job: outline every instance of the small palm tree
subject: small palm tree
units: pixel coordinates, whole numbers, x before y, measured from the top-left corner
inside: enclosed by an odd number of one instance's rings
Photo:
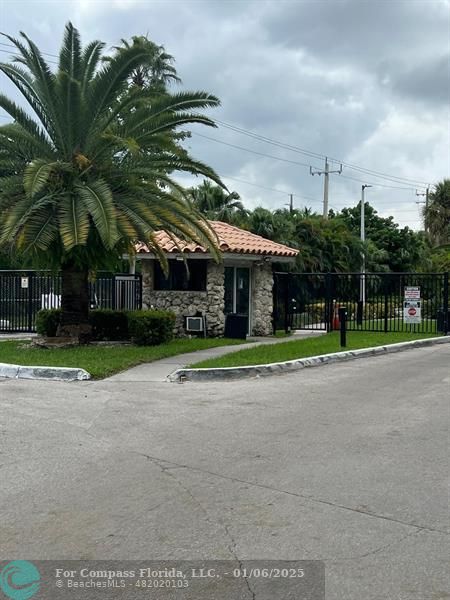
[[[88,272],[104,268],[124,252],[132,252],[136,240],[142,241],[151,247],[166,268],[167,262],[155,240],[154,230],[165,229],[168,233],[208,245],[217,259],[216,238],[201,213],[192,207],[185,190],[174,182],[170,172],[181,171],[202,175],[222,184],[212,169],[191,157],[177,144],[174,131],[180,126],[198,122],[213,127],[213,122],[198,110],[219,105],[218,98],[204,92],[162,93],[161,87],[129,85],[131,77],[149,68],[148,44],[137,42],[122,47],[103,63],[104,43],[95,40],[82,49],[78,31],[69,23],[66,27],[56,72],[52,72],[36,45],[22,32],[20,40],[6,36],[19,52],[13,62],[0,64],[0,69],[14,84],[28,105],[26,111],[0,93],[0,105],[15,121],[0,128],[0,246],[14,248],[38,266],[58,268],[62,273],[62,319],[58,334],[80,338],[88,334]],[[160,55],[162,62],[169,60]]]
[[[141,88],[147,87],[153,91],[157,91],[166,92],[168,84],[172,82],[181,82],[173,65],[174,60],[173,56],[167,53],[163,46],[159,46],[150,40],[145,36],[133,36],[130,44],[126,39],[121,40],[121,46],[114,46],[115,53],[120,53],[132,47],[140,47],[146,51],[147,55],[147,60],[133,70],[129,79],[130,83]],[[111,57],[104,57],[105,62],[109,62]]]
[[[209,181],[205,181],[196,188],[191,188],[190,192],[193,200],[193,205],[203,214],[208,218],[217,220],[232,224],[243,224],[248,217],[248,213],[240,199],[240,195],[235,192],[227,193],[220,185],[214,185]]]
[[[431,241],[434,246],[443,246],[450,243],[450,179],[445,179],[436,185],[434,192],[430,193],[428,207],[424,209],[424,218],[426,230],[429,234]]]

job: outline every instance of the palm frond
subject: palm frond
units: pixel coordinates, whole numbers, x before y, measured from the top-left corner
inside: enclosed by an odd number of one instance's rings
[[[49,163],[48,161],[41,159],[37,159],[27,165],[24,171],[23,182],[25,191],[29,197],[32,197],[40,192],[45,187],[52,172],[55,166],[55,163]]]
[[[28,58],[26,65],[34,77],[34,84],[41,101],[45,105],[55,133],[55,143],[61,150],[67,152],[65,143],[66,141],[64,133],[64,124],[61,120],[60,107],[60,98],[56,91],[56,78],[35,43],[22,31],[21,36],[28,42]]]
[[[22,229],[19,236],[18,246],[25,255],[29,254],[33,254],[39,251],[47,251],[50,246],[58,238],[58,231],[53,211],[50,207],[33,213],[27,220]]]
[[[65,27],[63,42],[60,52],[59,59],[59,71],[67,74],[71,79],[80,80],[82,60],[81,55],[81,45],[79,32],[73,26],[71,22],[68,22]]]
[[[16,104],[4,95],[0,93],[0,106],[6,112],[26,131],[33,137],[35,137],[42,142],[48,142],[48,138],[44,130],[38,126],[38,124],[31,118],[27,114],[27,113]]]
[[[98,180],[91,183],[82,184],[76,184],[75,188],[80,200],[85,206],[91,217],[95,225],[99,235],[106,249],[112,249],[118,240],[116,221],[115,222],[116,215],[111,190],[108,185],[104,180]]]
[[[85,245],[89,232],[89,214],[86,206],[75,194],[67,194],[63,199],[58,210],[58,218],[60,235],[65,250],[68,251],[78,245]]]
[[[166,94],[154,100],[151,105],[144,111],[138,111],[134,114],[129,116],[127,122],[127,126],[130,136],[142,130],[146,123],[150,123],[151,128],[151,122],[158,117],[163,116],[176,115],[177,119],[182,117],[187,111],[216,107],[221,104],[218,98],[205,92],[184,92],[177,94]],[[208,125],[216,127],[216,125],[212,119],[206,119]]]
[[[17,123],[12,123],[0,127],[0,148],[8,153],[11,158],[15,158],[27,162],[38,156],[51,160],[55,158],[54,149],[46,138],[42,138],[32,135],[20,125]]]
[[[142,48],[136,47],[130,47],[110,60],[101,70],[97,72],[90,85],[87,91],[87,113],[89,116],[90,126],[88,132],[93,128],[98,118],[112,106],[120,95],[126,88],[127,84],[127,80],[134,68],[140,64],[145,57],[145,52]]]
[[[82,53],[81,60],[81,94],[84,98],[88,86],[94,76],[100,61],[102,52],[105,46],[103,42],[96,40],[86,46]]]
[[[0,69],[13,83],[24,97],[40,121],[45,130],[49,133],[50,138],[52,133],[52,126],[41,100],[37,94],[32,79],[26,71],[18,66],[4,63],[0,63]]]

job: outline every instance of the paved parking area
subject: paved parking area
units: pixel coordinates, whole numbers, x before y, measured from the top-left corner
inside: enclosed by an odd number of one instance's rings
[[[277,377],[224,383],[177,384],[117,381],[58,383],[5,380],[0,382],[0,553],[4,559],[290,559],[320,559],[326,562],[327,600],[437,600],[449,598],[448,571],[449,542],[447,481],[449,470],[448,437],[450,384],[450,347],[441,346],[301,371]]]

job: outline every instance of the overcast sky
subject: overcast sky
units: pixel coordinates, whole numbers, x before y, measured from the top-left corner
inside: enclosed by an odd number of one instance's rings
[[[366,191],[366,198],[384,215],[392,214],[401,225],[421,227],[416,191],[421,182],[435,182],[450,176],[449,108],[450,104],[450,0],[321,0],[308,1],[262,0],[185,1],[169,0],[82,0],[50,1],[0,0],[0,30],[15,36],[23,29],[46,53],[57,53],[66,21],[70,20],[80,29],[84,43],[98,38],[111,45],[137,34],[147,34],[176,58],[176,66],[185,88],[206,90],[219,96],[222,104],[212,115],[223,122],[320,155],[326,155],[358,167],[419,182],[389,181],[344,166],[342,175],[330,175],[329,205],[336,209],[358,203],[362,182],[405,188],[374,187]],[[258,141],[222,126],[215,130],[196,126],[189,146],[194,156],[211,164],[231,189],[239,192],[247,206],[283,207],[293,192],[295,205],[321,211],[323,177],[309,175],[309,165],[323,169],[324,160]],[[284,162],[199,137],[195,132],[233,145],[293,162]],[[10,51],[2,44],[0,55],[6,61]],[[12,92],[3,77],[0,89]]]

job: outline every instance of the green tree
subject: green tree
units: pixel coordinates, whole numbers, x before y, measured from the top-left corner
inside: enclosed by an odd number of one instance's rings
[[[277,225],[275,221],[273,212],[263,207],[258,207],[249,213],[248,227],[251,232],[271,240],[278,241],[278,234]]]
[[[297,246],[300,250],[297,260],[297,268],[304,272],[342,272],[359,270],[362,248],[360,240],[346,226],[343,222],[337,219],[325,220],[318,216],[300,219],[296,225],[295,236]]]
[[[149,62],[148,48],[139,43],[133,43],[119,50],[103,64],[104,43],[96,40],[82,48],[78,31],[69,23],[66,27],[56,72],[52,72],[36,45],[22,32],[20,40],[6,36],[18,51],[14,63],[0,63],[0,69],[14,84],[28,105],[26,111],[0,93],[0,105],[15,121],[0,128],[0,210],[2,215],[0,246],[13,247],[38,266],[60,268],[62,273],[62,320],[59,335],[81,338],[89,334],[88,317],[88,273],[107,266],[124,252],[131,252],[137,239],[147,243],[166,267],[167,261],[155,242],[154,231],[160,229],[208,245],[217,258],[216,239],[204,218],[188,201],[186,191],[172,180],[169,173],[176,170],[205,176],[221,183],[212,169],[182,152],[170,134],[178,127],[192,123],[213,124],[200,110],[219,105],[217,98],[204,92],[155,93],[150,86],[130,86],[129,81],[139,69],[147,69]]]
[[[373,271],[378,270],[382,271],[386,270],[396,272],[416,270],[421,264],[426,251],[426,245],[424,237],[421,233],[413,231],[408,227],[400,228],[392,216],[386,218],[379,216],[377,212],[369,203],[365,203],[365,232],[369,250],[367,254],[367,269]],[[345,208],[334,218],[343,221],[354,235],[360,236],[360,222],[361,208],[359,204],[351,208]]]
[[[424,209],[424,216],[425,226],[433,246],[442,246],[450,243],[450,179],[445,179],[437,184],[434,191],[430,193],[428,207]]]
[[[238,225],[244,225],[248,217],[248,213],[240,199],[240,196],[235,192],[228,193],[222,186],[212,184],[210,181],[204,180],[202,184],[196,187],[191,188],[190,191],[194,207],[209,219],[222,221],[228,223]]]
[[[150,40],[145,36],[132,36],[131,43],[124,39],[121,40],[121,46],[115,46],[114,49],[119,54],[128,50],[133,47],[138,47],[144,50],[146,54],[146,59],[132,71],[129,77],[129,83],[139,88],[147,88],[153,93],[166,93],[168,86],[173,82],[181,82],[173,65],[174,57],[166,52],[163,46],[159,46]],[[104,57],[104,62],[110,62],[111,57]]]

